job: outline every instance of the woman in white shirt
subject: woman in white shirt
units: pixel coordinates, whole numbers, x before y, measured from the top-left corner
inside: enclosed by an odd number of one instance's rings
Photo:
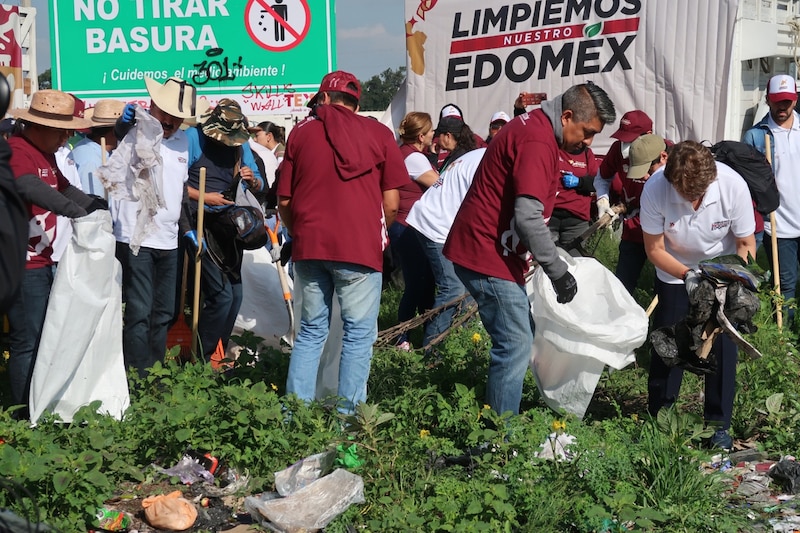
[[[709,149],[695,141],[684,141],[674,146],[668,157],[666,166],[651,176],[642,193],[640,214],[647,256],[657,270],[656,293],[659,299],[653,327],[672,326],[685,317],[688,311],[689,295],[701,281],[697,269],[700,261],[730,254],[737,254],[747,261],[748,254],[755,256],[755,221],[750,193],[742,177],[726,165],[716,162]],[[717,359],[716,372],[705,376],[704,419],[717,428],[710,442],[714,446],[730,449],[733,441],[729,433],[734,398],[738,348],[727,335],[720,335],[712,347]],[[682,380],[682,368],[669,367],[652,350],[648,386],[650,415],[655,416],[661,408],[671,406],[677,398]]]

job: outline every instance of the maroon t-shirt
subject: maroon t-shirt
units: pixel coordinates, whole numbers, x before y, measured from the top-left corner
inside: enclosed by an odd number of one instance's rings
[[[612,205],[623,199],[623,184],[627,176],[627,172],[629,167],[629,159],[622,157],[622,145],[621,141],[617,140],[611,146],[608,152],[600,164],[600,173],[603,178],[611,180],[609,193],[609,197]]]
[[[401,153],[390,130],[381,123],[358,115],[340,105],[317,106],[314,113],[296,126],[290,134],[281,168],[277,195],[291,199],[290,205],[293,221],[293,260],[327,260],[360,264],[381,272],[383,263],[383,250],[388,242],[383,206],[382,191],[396,189],[409,181]]]
[[[523,284],[527,265],[527,251],[521,244],[514,225],[514,204],[517,196],[528,196],[538,199],[544,206],[545,221],[552,213],[559,178],[558,165],[559,149],[551,123],[541,108],[522,115],[504,126],[489,145],[468,192],[455,219],[444,248],[444,255],[454,263],[483,274]]]
[[[42,152],[22,136],[13,136],[8,141],[11,151],[10,166],[15,178],[31,174],[37,176],[51,187],[62,190],[69,186],[69,182],[58,168],[54,154],[46,154]],[[52,265],[52,244],[56,237],[56,229],[57,215],[46,209],[34,204],[27,203],[29,218],[29,238],[27,252],[26,269],[40,268]]]
[[[594,200],[592,196],[580,194],[573,189],[564,188],[560,178],[565,173],[572,173],[579,178],[589,176],[593,177],[597,174],[599,165],[591,149],[587,148],[579,154],[571,154],[561,149],[559,153],[559,171],[558,188],[554,208],[563,209],[569,212],[576,217],[588,221],[591,217],[591,208]]]
[[[405,226],[407,216],[414,204],[419,200],[426,189],[425,186],[409,177],[408,182],[399,188],[399,192],[400,200],[398,212],[395,221],[400,223]],[[404,144],[399,147],[404,161],[410,155],[417,152],[422,153],[412,145],[408,144]],[[433,165],[429,166],[433,171]]]

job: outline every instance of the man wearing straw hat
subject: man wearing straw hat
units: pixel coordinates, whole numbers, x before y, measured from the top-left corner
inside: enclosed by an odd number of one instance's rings
[[[85,112],[84,117],[92,122],[91,127],[86,137],[76,144],[72,150],[70,157],[76,164],[80,178],[82,190],[88,194],[106,196],[105,191],[99,179],[95,175],[95,170],[104,163],[101,144],[105,143],[106,156],[117,146],[117,140],[114,130],[115,123],[122,115],[125,105],[122,101],[110,99],[98,100],[94,107]]]
[[[31,375],[44,322],[53,276],[53,243],[57,237],[56,224],[57,214],[77,219],[101,207],[100,203],[70,184],[58,168],[54,155],[75,129],[87,128],[91,124],[86,119],[74,116],[75,100],[71,95],[57,90],[43,90],[34,93],[29,109],[12,109],[11,114],[24,125],[22,132],[10,138],[8,142],[12,150],[10,165],[15,178],[18,191],[28,208],[29,224],[26,269],[17,297],[8,312],[10,332],[9,353],[9,371],[13,404],[27,404]]]
[[[141,376],[157,361],[162,361],[165,356],[168,330],[174,314],[179,256],[178,234],[191,237],[194,233],[182,209],[183,201],[188,198],[186,189],[188,148],[187,136],[180,128],[184,120],[196,118],[198,104],[195,87],[177,78],[170,78],[162,84],[146,76],[145,83],[151,99],[149,115],[160,123],[163,134],[158,150],[162,160],[162,188],[164,206],[159,208],[152,220],[152,230],[144,235],[137,250],[132,245],[136,236],[139,201],[113,200],[111,204],[114,233],[117,240],[117,257],[123,266],[123,296],[126,302],[123,332],[123,348],[126,368],[133,366]],[[133,142],[137,114],[142,111],[133,104],[126,104],[116,125],[116,135],[120,143]],[[101,110],[95,112],[95,119]]]

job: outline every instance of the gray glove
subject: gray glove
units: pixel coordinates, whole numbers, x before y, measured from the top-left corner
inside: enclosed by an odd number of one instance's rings
[[[690,270],[686,272],[683,278],[687,294],[691,295],[694,290],[698,287],[702,279],[700,272],[696,270]]]

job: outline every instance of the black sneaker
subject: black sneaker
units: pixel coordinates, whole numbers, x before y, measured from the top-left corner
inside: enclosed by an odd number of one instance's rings
[[[719,430],[715,431],[714,435],[710,439],[709,443],[712,448],[718,448],[722,449],[726,451],[730,451],[733,446],[733,439],[729,434],[727,430]]]

